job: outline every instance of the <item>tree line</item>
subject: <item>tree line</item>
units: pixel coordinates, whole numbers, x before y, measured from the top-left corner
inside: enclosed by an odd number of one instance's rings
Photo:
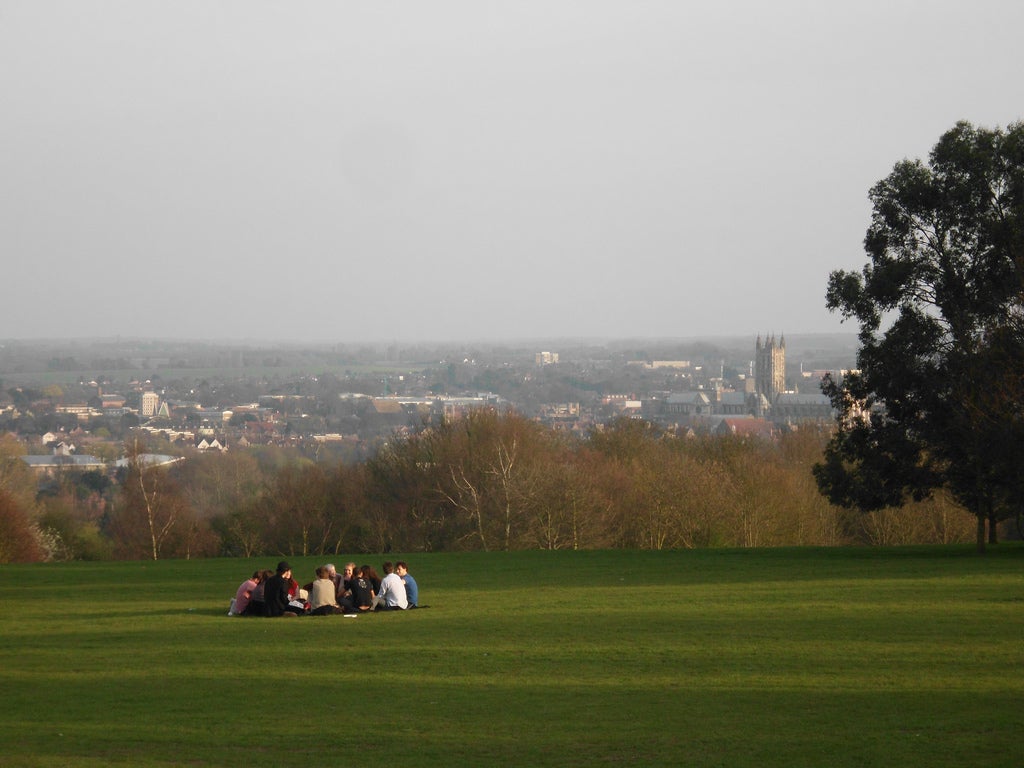
[[[463,418],[430,425],[382,444],[370,459],[357,463],[318,463],[278,449],[252,449],[195,456],[166,468],[145,465],[143,444],[130,445],[128,465],[111,478],[98,472],[68,472],[40,486],[27,468],[8,458],[0,478],[0,560],[147,559],[272,555],[330,555],[356,552],[547,549],[745,547],[953,542],[971,540],[974,517],[941,493],[902,508],[861,514],[830,503],[817,489],[811,467],[820,462],[831,431],[824,427],[785,431],[772,441],[731,436],[681,436],[641,420],[621,419],[580,439],[513,413],[482,409]]]

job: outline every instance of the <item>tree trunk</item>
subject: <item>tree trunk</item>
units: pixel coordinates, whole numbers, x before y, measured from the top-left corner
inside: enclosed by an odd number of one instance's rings
[[[976,541],[978,554],[985,554],[986,550],[986,515],[982,514],[977,514],[977,537]]]
[[[155,522],[153,505],[155,504],[156,496],[156,492],[155,481],[152,497],[147,493],[145,485],[145,475],[141,467],[139,467],[139,483],[146,510],[147,520],[149,528],[152,550],[151,552],[153,561],[157,561],[159,556],[159,545]]]

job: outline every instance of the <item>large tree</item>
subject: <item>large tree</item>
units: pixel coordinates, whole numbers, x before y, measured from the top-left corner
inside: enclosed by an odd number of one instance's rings
[[[1024,348],[1024,123],[1011,124],[1006,130],[981,128],[962,121],[940,138],[926,162],[905,159],[869,191],[874,213],[864,243],[870,260],[860,272],[833,271],[827,288],[827,306],[859,324],[858,372],[825,387],[838,411],[838,428],[814,472],[820,488],[834,503],[869,510],[898,505],[943,487],[978,518],[978,550],[984,551],[986,527],[993,542],[997,520],[1019,510],[1021,496],[1022,352]]]

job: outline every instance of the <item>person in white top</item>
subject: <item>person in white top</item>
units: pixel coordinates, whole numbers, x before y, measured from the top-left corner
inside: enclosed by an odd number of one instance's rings
[[[328,615],[343,612],[336,601],[336,587],[331,577],[329,565],[316,568],[316,579],[312,584],[309,596],[311,615]]]
[[[404,610],[408,608],[408,601],[405,586],[399,575],[395,573],[394,565],[390,562],[384,562],[383,567],[385,575],[381,582],[379,593],[376,597],[374,606],[375,610]]]

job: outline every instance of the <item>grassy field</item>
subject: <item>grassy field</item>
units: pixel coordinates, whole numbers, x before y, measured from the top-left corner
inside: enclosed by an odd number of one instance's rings
[[[276,559],[7,566],[0,567],[0,766],[516,766],[1019,766],[1024,752],[1024,547],[1002,544],[981,558],[970,548],[723,550],[670,552],[549,552],[418,555],[407,558],[429,609],[354,618],[244,619],[224,615],[237,584],[257,566],[272,567]],[[311,579],[316,559],[291,559],[299,579]]]

